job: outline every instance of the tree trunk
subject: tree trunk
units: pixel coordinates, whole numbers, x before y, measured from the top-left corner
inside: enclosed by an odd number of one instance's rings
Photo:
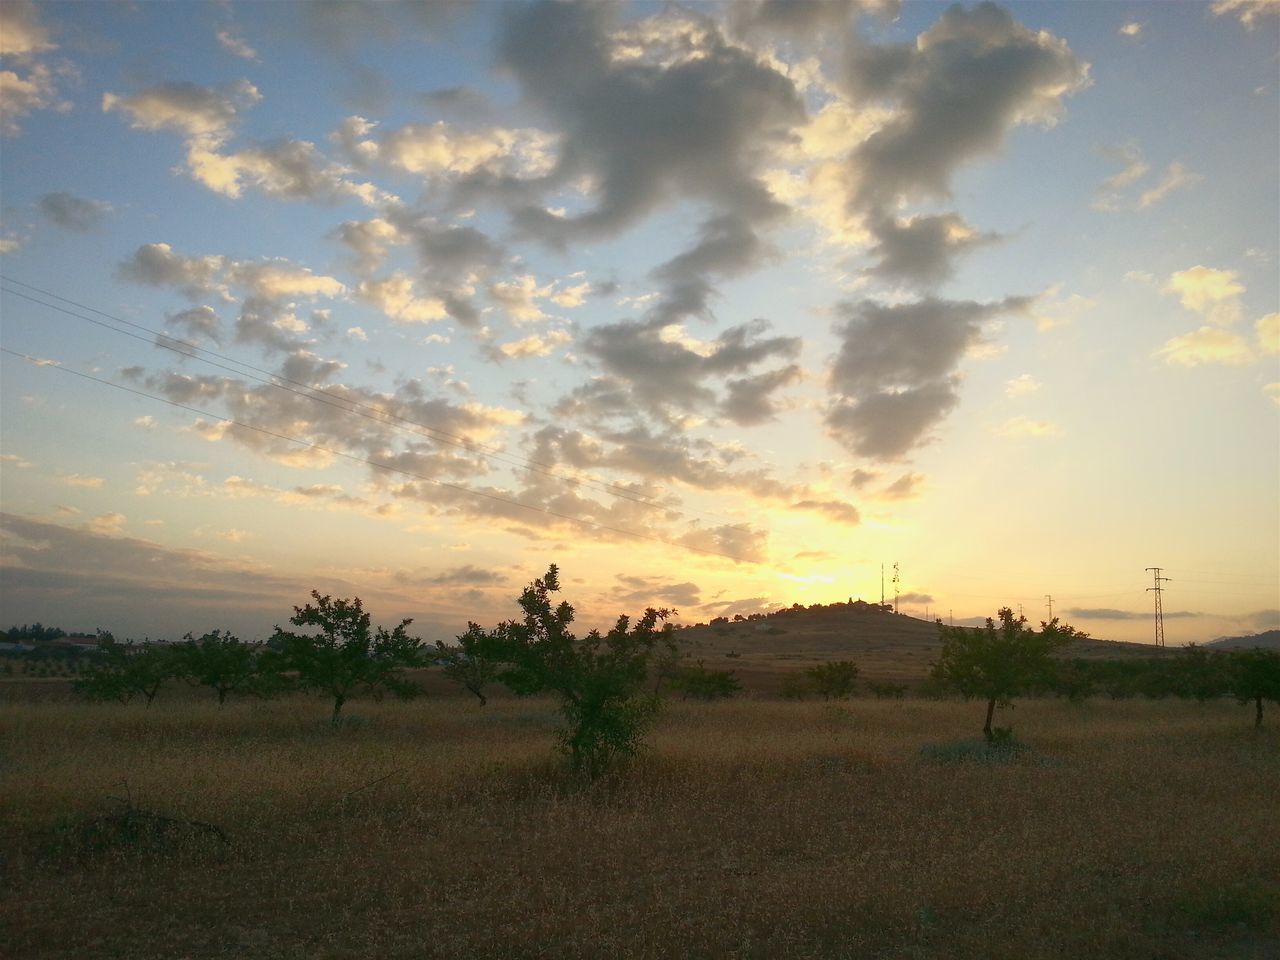
[[[983,730],[985,739],[989,742],[993,739],[992,726],[993,715],[996,704],[996,698],[990,698],[987,707],[985,723]]]
[[[1256,697],[1256,704],[1255,727],[1259,728],[1262,726],[1263,716],[1263,697],[1260,695]]]

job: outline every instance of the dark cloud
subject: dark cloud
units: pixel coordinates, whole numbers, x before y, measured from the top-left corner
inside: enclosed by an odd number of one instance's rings
[[[718,406],[719,413],[728,420],[741,426],[753,426],[774,419],[778,411],[778,405],[773,396],[780,389],[800,379],[801,371],[798,365],[793,364],[751,377],[730,380],[726,383],[727,393]]]
[[[497,571],[482,569],[470,564],[444,571],[411,573],[404,571],[397,572],[393,578],[398,582],[411,587],[497,586],[505,584],[509,578]]]
[[[1071,608],[1063,611],[1063,616],[1067,618],[1084,620],[1088,619],[1111,620],[1150,620],[1154,615],[1149,611],[1129,611],[1110,608]],[[1168,619],[1185,619],[1203,617],[1205,613],[1186,611],[1164,611],[1163,616]]]
[[[855,13],[866,10],[890,18],[896,18],[901,7],[901,0],[735,0],[729,7],[730,24],[740,33],[774,32],[796,37],[810,37],[830,31],[838,36],[847,29]]]
[[[505,8],[499,42],[498,63],[513,74],[527,103],[544,114],[564,137],[554,169],[534,185],[541,189],[557,188],[586,177],[594,186],[595,207],[583,213],[561,217],[535,205],[522,210],[517,222],[527,231],[550,243],[613,234],[675,197],[705,201],[753,220],[774,215],[781,209],[755,172],[764,151],[804,120],[805,110],[793,83],[744,49],[728,44],[712,21],[693,17],[695,30],[672,30],[668,42],[651,36],[634,41],[644,51],[638,56],[621,56],[616,9],[610,4],[543,2]],[[676,25],[672,16],[651,21],[655,26]]]
[[[609,378],[589,384],[566,399],[581,412],[603,414],[634,411],[637,406],[664,418],[672,412],[686,413],[719,409],[725,416],[750,419],[771,416],[770,393],[794,379],[794,372],[777,373],[762,380],[744,381],[723,401],[712,384],[717,380],[748,372],[753,366],[771,359],[787,359],[797,355],[801,341],[795,337],[761,337],[769,328],[768,322],[759,320],[730,328],[698,349],[664,336],[662,327],[654,322],[623,321],[594,328],[581,341],[582,352],[600,365]]]
[[[712,527],[693,525],[693,529],[679,538],[678,543],[694,550],[720,554],[740,562],[761,563],[766,559],[768,532],[745,525],[723,525]]]
[[[825,417],[832,434],[852,452],[877,459],[894,460],[925,440],[929,430],[957,405],[959,380],[955,371],[966,350],[981,340],[981,323],[1003,313],[1024,311],[1032,304],[1032,298],[1010,298],[994,303],[932,299],[893,305],[864,301],[842,307],[848,318],[836,328],[842,343],[829,377],[833,399]]]
[[[1077,58],[1064,42],[1043,31],[1036,32],[1016,22],[1009,12],[989,2],[967,9],[954,4],[914,44],[888,48],[858,47],[851,55],[847,81],[854,99],[885,99],[898,109],[893,118],[854,150],[849,162],[853,185],[852,204],[859,210],[889,211],[900,198],[947,197],[953,172],[963,163],[1000,149],[1007,131],[1018,123],[1054,121],[1063,98],[1088,84],[1088,66]]]
[[[178,331],[184,338],[198,343],[206,339],[211,340],[217,343],[221,341],[222,331],[222,323],[216,312],[206,304],[166,316],[166,320],[169,327]]]
[[[879,261],[868,272],[890,280],[905,281],[929,287],[941,284],[953,274],[955,257],[960,253],[996,242],[1000,239],[999,234],[974,232],[956,213],[932,216],[919,216],[903,219],[893,216],[876,218],[869,227],[877,242],[869,253]]]
[[[877,493],[877,498],[884,500],[903,500],[910,499],[918,495],[921,487],[926,479],[924,475],[916,473],[905,473]]]
[[[919,592],[908,592],[897,595],[896,599],[901,603],[931,604],[935,602],[935,598],[930,594]]]
[[[831,521],[851,526],[857,526],[861,520],[859,512],[855,507],[842,501],[808,499],[791,504],[791,509],[811,511],[821,513]]]
[[[65,192],[43,194],[39,201],[40,212],[51,222],[64,228],[80,232],[89,231],[102,222],[112,210],[112,205],[108,202],[77,197]]]
[[[676,609],[694,607],[700,605],[700,588],[692,582],[672,583],[661,579],[624,575],[617,575],[621,585],[614,593],[615,599],[621,604],[672,608]]]
[[[709,300],[714,290],[712,278],[721,279],[742,273],[758,265],[764,257],[766,248],[747,218],[738,214],[724,214],[712,218],[703,224],[700,237],[693,247],[656,268],[651,275],[666,286],[664,296],[652,312],[653,319],[664,324],[676,322],[688,316],[701,316],[707,313]]]

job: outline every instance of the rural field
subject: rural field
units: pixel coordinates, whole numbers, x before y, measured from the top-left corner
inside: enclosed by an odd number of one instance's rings
[[[552,748],[558,720],[553,700],[498,697],[483,708],[462,693],[444,692],[410,703],[356,700],[336,728],[316,698],[216,703],[181,691],[150,707],[80,704],[15,683],[0,709],[0,941],[14,958],[731,957],[786,958],[1273,958],[1280,955],[1280,732],[1272,722],[1255,732],[1249,710],[1230,702],[1021,700],[1000,719],[1016,728],[1017,748],[994,752],[980,744],[980,704],[920,699],[785,702],[756,692],[732,701],[668,703],[635,764],[591,785],[572,778]]]

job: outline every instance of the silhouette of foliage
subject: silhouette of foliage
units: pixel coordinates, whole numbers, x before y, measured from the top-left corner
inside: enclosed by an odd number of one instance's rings
[[[1255,726],[1261,728],[1263,720],[1263,700],[1280,704],[1280,652],[1261,649],[1251,649],[1231,652],[1227,676],[1227,689],[1242,704],[1253,701],[1255,705]]]
[[[406,618],[390,632],[381,626],[375,632],[360,599],[335,599],[312,590],[313,602],[297,608],[290,622],[296,626],[319,628],[317,635],[286,631],[277,626],[269,644],[266,666],[281,673],[292,673],[295,687],[332,698],[332,721],[337,725],[344,702],[357,690],[363,688],[378,696],[388,691],[407,699],[417,694],[420,688],[402,676],[403,669],[421,664],[422,640],[408,635],[407,628],[412,621]]]
[[[656,712],[659,698],[644,692],[651,661],[669,626],[659,626],[674,611],[649,609],[633,624],[628,616],[620,616],[612,629],[603,635],[594,630],[581,639],[569,631],[575,613],[568,601],[553,605],[552,595],[560,590],[557,567],[551,564],[546,575],[526,587],[518,601],[525,617],[498,625],[483,641],[491,657],[505,664],[498,678],[519,696],[548,692],[557,695],[565,725],[558,739],[573,769],[595,779],[637,753],[644,733]]]
[[[196,639],[188,632],[183,642],[172,649],[174,674],[194,685],[211,687],[216,694],[220,705],[224,704],[227,694],[249,692],[265,696],[275,687],[270,671],[264,672],[259,661],[261,645],[245,643],[229,632],[214,630]]]
[[[857,665],[851,661],[832,661],[813,666],[804,671],[805,678],[816,693],[822,696],[824,700],[848,698],[853,693],[860,670]]]
[[[943,646],[940,660],[932,666],[931,679],[939,687],[957,692],[967,699],[977,697],[988,701],[983,733],[988,743],[994,742],[992,723],[995,706],[1009,706],[1015,696],[1052,688],[1054,675],[1053,651],[1084,635],[1070,626],[1060,626],[1056,618],[1037,631],[1026,628],[1026,617],[1015,617],[1011,609],[1006,607],[998,611],[1000,625],[988,617],[985,628],[939,627]]]
[[[98,658],[72,685],[77,694],[94,701],[127,703],[136,696],[142,696],[149,707],[165,681],[175,676],[175,663],[170,650],[153,645],[117,641],[109,632],[99,631],[97,648]]]
[[[436,641],[436,649],[430,655],[435,664],[440,666],[445,676],[462,686],[478,698],[482,707],[487,704],[487,699],[484,694],[484,687],[497,677],[499,665],[488,657],[485,651],[488,636],[478,624],[469,623],[467,632],[457,637],[457,645],[447,646],[441,641]]]
[[[681,692],[684,699],[690,698],[706,701],[734,697],[741,689],[741,685],[733,671],[708,669],[700,659],[694,666],[684,668],[672,682],[672,687]]]

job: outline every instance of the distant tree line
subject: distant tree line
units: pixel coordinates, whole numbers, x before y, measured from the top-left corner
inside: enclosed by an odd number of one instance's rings
[[[374,626],[360,599],[335,599],[313,590],[310,603],[294,608],[289,630],[278,626],[266,643],[248,643],[222,629],[164,644],[119,640],[99,630],[96,654],[73,685],[88,700],[150,703],[170,680],[209,688],[221,705],[231,696],[270,697],[289,692],[310,693],[328,702],[332,723],[341,723],[343,706],[356,694],[412,698],[422,692],[405,671],[433,666],[486,705],[486,689],[498,682],[519,696],[549,694],[557,700],[563,722],[558,743],[573,770],[597,778],[638,753],[664,694],[705,701],[734,696],[742,687],[733,671],[708,668],[701,659],[690,665],[668,620],[674,611],[650,608],[634,620],[622,615],[608,632],[592,631],[581,637],[573,633],[574,607],[554,597],[560,590],[558,567],[552,566],[517,598],[522,616],[488,629],[472,622],[454,644],[428,644],[410,634],[408,618],[391,629]],[[1009,706],[1016,697],[1055,695],[1079,701],[1092,696],[1216,699],[1226,696],[1255,705],[1255,725],[1262,725],[1264,702],[1280,703],[1280,653],[1265,650],[1211,651],[1192,646],[1172,657],[1098,660],[1064,659],[1057,655],[1068,643],[1088,636],[1054,619],[1035,630],[1005,607],[981,629],[939,625],[942,650],[922,690],[927,695],[958,695],[985,703],[984,737],[992,743],[1011,739],[1011,729],[993,726],[996,707]],[[783,690],[784,697],[844,700],[856,691],[860,668],[848,660],[816,664],[796,675]],[[865,687],[877,698],[902,699],[906,685],[870,682]],[[14,628],[31,636],[55,639],[63,632],[38,625]]]

